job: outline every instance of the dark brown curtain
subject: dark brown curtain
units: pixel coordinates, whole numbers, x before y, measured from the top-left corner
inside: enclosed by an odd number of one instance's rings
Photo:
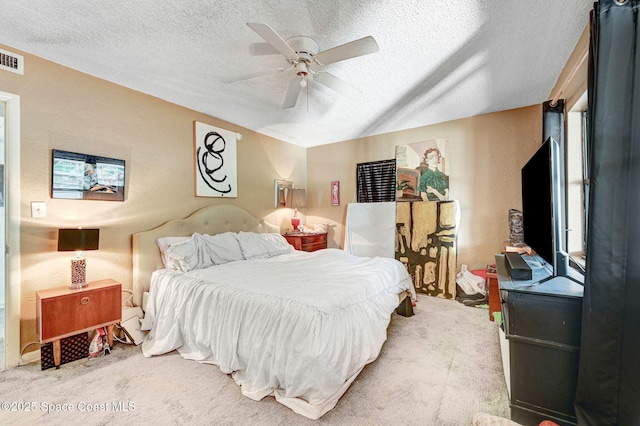
[[[357,203],[378,202],[391,202],[395,201],[396,173],[396,159],[371,162],[358,163],[356,168],[357,180]]]
[[[634,91],[640,87],[640,70],[638,63],[639,32],[638,27],[640,0],[602,0],[594,4],[591,16],[591,38],[589,58],[589,102],[590,178],[587,253],[580,360],[575,408],[579,425],[640,425],[640,102]]]

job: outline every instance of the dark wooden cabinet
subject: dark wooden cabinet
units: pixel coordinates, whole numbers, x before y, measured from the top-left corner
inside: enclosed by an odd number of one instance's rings
[[[305,251],[309,252],[313,251],[327,248],[327,233],[314,234],[308,233],[292,233],[290,234],[283,234],[284,238],[297,250]]]
[[[580,278],[553,277],[542,267],[532,266],[533,280],[512,280],[509,276],[502,255],[496,255],[497,274],[504,328],[509,347],[510,397],[511,419],[523,425],[537,425],[543,420],[551,420],[561,425],[576,425],[577,421],[574,407],[577,379],[581,332],[583,286],[577,282]],[[537,265],[536,259],[530,258],[531,265]]]
[[[102,327],[106,327],[110,346],[113,346],[113,325],[121,321],[122,312],[121,291],[121,284],[111,279],[97,281],[89,282],[87,287],[79,289],[71,289],[67,287],[55,288],[36,292],[37,312],[37,325],[41,344],[53,342],[54,360],[56,368],[60,365],[60,339]]]

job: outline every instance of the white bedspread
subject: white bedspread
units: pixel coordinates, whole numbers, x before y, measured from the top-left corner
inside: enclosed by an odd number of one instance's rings
[[[186,273],[164,270],[154,272],[143,329],[150,330],[141,348],[146,357],[157,355],[177,349],[184,358],[215,364],[225,373],[231,373],[245,395],[256,400],[271,394],[280,402],[302,415],[316,419],[334,407],[338,400],[365,365],[376,359],[385,340],[391,314],[398,305],[398,294],[408,289],[416,296],[405,267],[395,259],[355,257],[339,249],[327,249],[310,253],[297,251],[267,259],[238,261]]]

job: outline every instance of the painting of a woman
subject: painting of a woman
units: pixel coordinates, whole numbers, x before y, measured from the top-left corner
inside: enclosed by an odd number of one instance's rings
[[[418,168],[421,172],[420,177],[420,182],[418,188],[421,198],[425,201],[440,201],[448,199],[449,183],[449,177],[440,170],[441,156],[439,149],[435,148],[428,148],[424,153],[423,158]]]

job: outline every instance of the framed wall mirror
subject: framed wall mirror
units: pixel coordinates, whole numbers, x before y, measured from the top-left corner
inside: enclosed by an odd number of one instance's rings
[[[288,181],[284,180],[274,180],[275,204],[275,208],[283,207],[287,207],[287,198],[290,190],[293,189],[293,182]]]

